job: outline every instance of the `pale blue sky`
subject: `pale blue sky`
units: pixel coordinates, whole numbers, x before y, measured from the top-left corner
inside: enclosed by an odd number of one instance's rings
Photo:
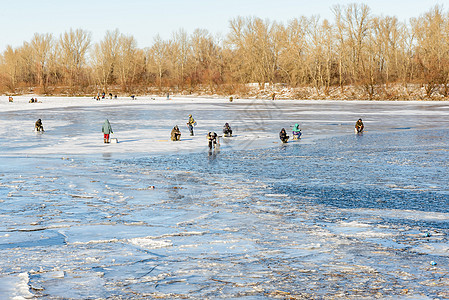
[[[190,33],[197,28],[204,28],[215,34],[227,34],[229,21],[238,16],[254,16],[284,22],[296,17],[316,15],[333,20],[331,9],[336,4],[345,5],[352,3],[364,3],[370,6],[372,13],[376,15],[395,15],[401,20],[407,20],[411,17],[416,17],[427,11],[436,4],[442,4],[446,12],[449,7],[449,0],[268,0],[120,0],[69,0],[0,0],[0,53],[4,50],[8,44],[16,47],[22,45],[23,41],[30,41],[34,33],[51,33],[56,37],[66,30],[80,28],[91,31],[94,43],[101,40],[107,30],[113,30],[117,28],[123,33],[133,35],[136,39],[140,48],[150,47],[157,33],[164,39],[170,38],[172,32],[182,28]]]

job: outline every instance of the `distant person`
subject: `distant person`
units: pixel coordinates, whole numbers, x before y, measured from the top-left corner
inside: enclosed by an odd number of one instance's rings
[[[293,128],[292,131],[293,140],[298,140],[301,136],[302,135],[300,127],[298,123],[296,123]]]
[[[109,93],[110,100],[111,99],[113,99],[113,97],[112,93]]]
[[[283,143],[287,143],[289,138],[289,137],[286,132],[284,128],[282,128],[279,134],[280,139]]]
[[[102,92],[102,99],[105,99],[105,94],[106,96],[105,92]]]
[[[118,98],[116,94],[114,97],[114,99],[117,99]]]
[[[38,119],[35,123],[35,131],[40,132],[40,131],[44,132],[43,124],[42,123],[41,119]]]
[[[33,99],[32,97],[29,101],[29,103],[34,103],[35,101],[34,97]]]
[[[217,144],[217,134],[214,132],[209,132],[207,135],[208,142],[209,148],[210,149],[215,148]]]
[[[13,102],[13,97],[11,96],[10,95],[8,101],[11,102]]]
[[[180,141],[181,133],[177,125],[175,126],[174,127],[171,132],[171,140],[174,141]]]
[[[166,98],[168,100],[170,100],[170,95],[171,94],[167,93]]]
[[[271,96],[272,96],[272,100],[275,100],[276,93],[273,92]]]
[[[364,125],[362,121],[362,119],[358,119],[355,125],[355,132],[358,133],[362,133],[364,129]]]
[[[102,129],[103,134],[104,132],[104,143],[108,143],[110,142],[109,139],[111,133],[113,133],[112,128],[108,119],[106,119],[103,124]]]
[[[232,130],[229,124],[230,123],[225,123],[224,127],[223,128],[223,132],[224,136],[232,136]]]
[[[188,127],[190,132],[190,136],[194,136],[194,133],[193,128],[196,124],[196,122],[190,113],[189,118],[187,124]]]

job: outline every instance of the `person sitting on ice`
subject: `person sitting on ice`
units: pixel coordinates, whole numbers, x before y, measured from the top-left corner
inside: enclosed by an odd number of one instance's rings
[[[355,125],[355,132],[358,133],[362,133],[364,128],[364,123],[363,125],[362,119],[358,119]]]
[[[208,142],[209,148],[209,149],[213,149],[211,148],[216,147],[217,143],[217,134],[214,132],[209,132],[207,135]]]
[[[29,103],[34,103],[35,101],[34,97],[33,99],[32,97],[29,101]]]
[[[287,143],[289,138],[289,137],[286,132],[284,128],[282,128],[279,134],[279,136],[281,140],[283,143]]]
[[[224,124],[223,130],[224,136],[232,136],[232,130],[229,124],[230,123],[225,123],[225,126]]]
[[[300,127],[298,123],[296,123],[293,128],[292,130],[293,140],[298,140],[301,136],[302,135]]]
[[[35,123],[35,131],[39,132],[40,131],[44,132],[43,124],[42,123],[41,119],[38,119]]]
[[[171,132],[171,140],[174,141],[180,141],[181,133],[177,125],[175,126],[174,127]]]

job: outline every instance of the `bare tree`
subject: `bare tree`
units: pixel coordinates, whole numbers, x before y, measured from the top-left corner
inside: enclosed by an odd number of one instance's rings
[[[147,52],[147,58],[148,70],[155,73],[157,78],[156,83],[160,91],[162,91],[163,79],[164,74],[168,73],[168,60],[169,62],[168,53],[169,46],[168,42],[163,41],[159,35],[157,35],[154,40],[153,45]]]
[[[13,49],[9,44],[1,57],[1,68],[2,74],[6,79],[6,85],[10,92],[14,93],[20,78],[20,54],[18,49]]]
[[[44,89],[44,93],[46,90],[46,86],[48,82],[50,60],[53,58],[53,54],[54,42],[52,34],[40,34],[36,33],[33,37],[31,42],[31,46],[33,53],[34,64],[35,68],[34,69],[37,77],[37,81],[38,85]]]
[[[114,82],[114,70],[117,66],[117,60],[119,45],[119,40],[120,34],[118,29],[112,31],[107,31],[104,39],[95,45],[91,54],[92,67],[95,75],[95,80],[101,87],[107,93],[109,85]]]
[[[79,84],[82,76],[82,70],[86,62],[86,56],[91,43],[91,33],[81,29],[71,30],[62,34],[59,40],[59,62],[62,67],[66,79],[70,87],[73,88],[75,84]]]
[[[122,90],[127,92],[131,91],[131,87],[134,82],[137,73],[138,65],[142,65],[144,61],[139,61],[142,57],[141,53],[137,48],[137,42],[133,36],[120,35],[118,42],[117,64],[117,68],[114,70],[119,81],[122,87]]]
[[[449,60],[448,56],[449,50],[449,22],[448,17],[444,15],[440,6],[436,6],[420,17],[412,20],[412,29],[416,38],[415,56],[421,72],[420,81],[425,87],[427,96],[430,97],[437,89],[439,85],[445,85],[445,97],[449,94],[448,78],[449,66]]]

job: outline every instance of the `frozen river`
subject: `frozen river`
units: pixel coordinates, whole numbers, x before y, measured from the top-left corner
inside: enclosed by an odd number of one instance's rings
[[[96,102],[89,99],[74,100],[43,98],[42,104],[25,104],[25,98],[6,104],[2,97],[0,108],[0,299],[104,299],[183,298],[206,299],[222,298],[265,299],[364,299],[381,298],[420,299],[449,298],[449,102],[282,101],[260,101],[240,100],[230,103],[222,99],[126,100]],[[234,128],[235,137],[222,140],[220,149],[207,151],[205,134],[212,129],[219,132],[226,121]],[[296,122],[302,125],[303,139],[283,145],[279,143],[278,132],[283,126],[288,130]],[[119,144],[102,144],[101,124],[109,117]],[[195,137],[187,136],[184,124],[190,112],[198,122]],[[182,128],[182,142],[168,142],[170,130],[176,123]],[[353,125],[359,117],[363,118],[366,130],[363,135],[354,135]],[[32,128],[36,118],[41,118],[47,131],[43,134],[33,133]]]

